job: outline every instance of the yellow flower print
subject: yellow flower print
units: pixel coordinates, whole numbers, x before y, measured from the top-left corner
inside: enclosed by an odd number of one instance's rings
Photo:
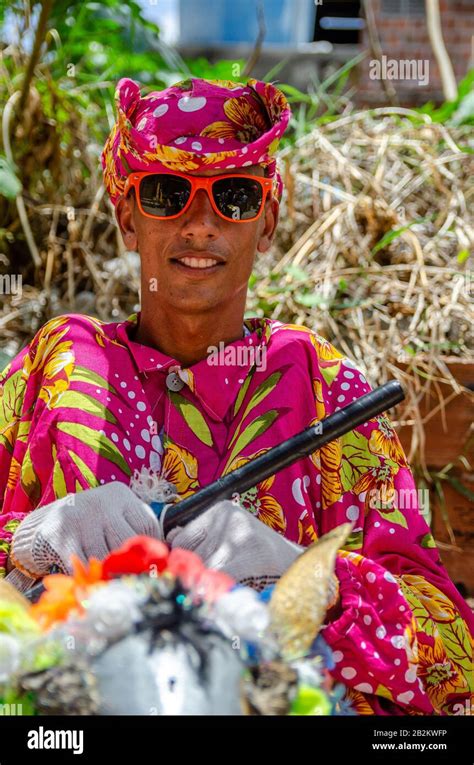
[[[395,431],[386,417],[381,416],[377,418],[379,424],[378,428],[372,431],[368,445],[370,452],[374,454],[390,459],[401,467],[406,467],[408,466],[402,446]]]
[[[366,491],[364,503],[365,513],[371,510],[377,509],[381,510],[384,514],[392,512],[396,510],[395,497],[395,490],[393,477],[393,473],[389,466],[378,466],[370,469],[367,473],[363,474],[353,487],[353,492],[358,495]]]
[[[252,104],[250,104],[245,96],[241,96],[227,99],[224,104],[224,111],[229,121],[219,121],[212,123],[202,130],[200,134],[202,136],[237,140],[243,143],[250,143],[257,139],[260,135],[268,130],[268,126],[262,116]]]
[[[458,616],[457,610],[451,600],[440,590],[421,576],[415,575],[403,574],[402,580],[416,595],[419,600],[435,622],[442,623],[448,623],[454,621]]]
[[[304,546],[308,546],[317,541],[317,536],[316,531],[307,510],[305,509],[298,520],[298,544]]]
[[[315,398],[317,420],[322,420],[326,415],[326,411],[323,393],[322,390],[322,381],[316,378],[313,381],[313,387]]]
[[[460,690],[467,691],[468,687],[466,679],[457,666],[448,658],[442,641],[439,637],[435,637],[433,646],[419,642],[418,649],[419,662],[418,667],[418,674],[434,708],[439,712],[447,696]]]
[[[41,371],[43,375],[43,383],[38,398],[45,401],[49,409],[58,404],[61,393],[68,389],[70,377],[73,370],[75,357],[72,351],[72,341],[62,341],[70,328],[66,327],[61,331],[55,331],[67,322],[67,318],[60,318],[47,323],[40,331],[33,360],[29,354],[25,358],[22,373],[23,379],[27,380],[31,374]]]
[[[176,149],[176,148],[158,144],[153,151],[147,151],[143,153],[143,159],[149,162],[159,161],[168,169],[185,172],[198,169],[199,165],[195,160],[194,153]]]
[[[174,443],[169,443],[166,447],[163,459],[162,477],[176,486],[180,498],[183,499],[193,494],[199,488],[198,475],[198,463],[196,457],[190,452]]]
[[[244,492],[239,495],[239,504],[250,512],[271,528],[282,533],[286,531],[286,519],[283,512],[283,508],[276,499],[270,492],[271,487],[275,480],[275,476],[271,476],[250,489]],[[246,457],[238,457],[231,463],[226,472],[229,472],[242,466],[251,460],[267,451],[267,449],[262,449],[252,456]]]

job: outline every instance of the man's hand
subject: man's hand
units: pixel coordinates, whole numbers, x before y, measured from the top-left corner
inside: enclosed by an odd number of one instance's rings
[[[37,509],[28,514],[18,527],[13,536],[10,555],[13,565],[29,576],[37,578],[48,574],[52,565],[57,564],[64,573],[71,573],[71,554],[75,554],[85,563],[91,556],[102,560],[111,551],[118,547],[127,539],[136,535],[145,535],[160,538],[159,523],[150,507],[138,498],[129,487],[117,480],[103,486],[70,495]]]
[[[229,501],[222,501],[213,506],[184,527],[177,527],[168,534],[166,541],[173,548],[177,547],[191,550],[200,556],[207,567],[225,572],[239,582],[261,589],[274,582],[281,576],[304,549],[295,543],[291,542],[262,522],[249,512]]]

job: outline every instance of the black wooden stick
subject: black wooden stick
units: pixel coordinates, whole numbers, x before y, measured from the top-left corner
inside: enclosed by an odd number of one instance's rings
[[[189,497],[167,508],[163,524],[165,536],[176,526],[184,526],[218,501],[231,498],[234,494],[243,492],[288,466],[319,449],[331,441],[347,433],[402,401],[405,397],[403,389],[398,381],[392,380],[364,395],[310,427],[272,448],[262,455],[222,477]]]

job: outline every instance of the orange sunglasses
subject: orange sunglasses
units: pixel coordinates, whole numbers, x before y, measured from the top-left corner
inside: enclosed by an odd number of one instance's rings
[[[267,194],[272,192],[273,179],[243,174],[223,174],[216,176],[199,177],[179,172],[168,173],[132,172],[127,179],[124,190],[125,197],[134,188],[140,211],[144,216],[157,219],[172,220],[183,214],[190,206],[198,189],[205,189],[215,212],[224,220],[239,223],[251,222],[259,218],[263,210]]]

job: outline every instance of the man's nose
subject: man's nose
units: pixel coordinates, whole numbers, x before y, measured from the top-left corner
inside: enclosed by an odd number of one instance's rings
[[[204,189],[199,189],[196,193],[189,208],[183,215],[183,221],[181,229],[181,233],[183,237],[208,238],[215,238],[219,236],[219,217],[213,208],[207,193]]]

